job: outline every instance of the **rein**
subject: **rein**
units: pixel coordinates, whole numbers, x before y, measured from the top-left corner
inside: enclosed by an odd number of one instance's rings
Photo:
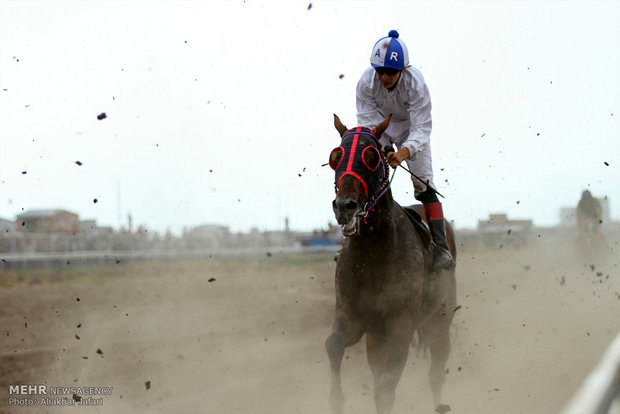
[[[384,155],[381,156],[382,160],[381,164],[383,168],[383,175],[380,186],[374,194],[373,194],[365,205],[363,210],[357,214],[361,215],[365,220],[372,210],[373,211],[380,198],[389,190],[394,174],[392,175],[392,179],[389,178],[389,174],[386,174],[387,157]]]

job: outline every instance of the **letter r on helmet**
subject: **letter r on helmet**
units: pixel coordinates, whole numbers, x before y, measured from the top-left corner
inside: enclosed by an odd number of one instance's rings
[[[392,52],[390,56],[390,60],[393,60],[398,61],[398,53],[396,52]]]

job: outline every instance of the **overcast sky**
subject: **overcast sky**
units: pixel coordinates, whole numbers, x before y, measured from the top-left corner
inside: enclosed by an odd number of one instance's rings
[[[159,232],[204,224],[226,224],[234,231],[282,229],[287,216],[293,230],[311,230],[332,224],[333,170],[322,166],[340,139],[331,122],[334,112],[349,126],[355,126],[355,86],[368,61],[374,42],[396,28],[408,47],[412,66],[420,68],[429,86],[433,105],[432,144],[436,185],[444,196],[444,213],[460,228],[473,228],[490,213],[504,212],[514,219],[532,218],[539,227],[558,224],[560,207],[573,207],[586,187],[597,197],[608,197],[612,218],[620,221],[620,1],[614,1],[280,1],[0,1],[0,218],[11,219],[24,210],[62,208],[120,229],[130,212],[135,223]],[[393,186],[394,197],[402,204],[414,204],[411,182],[403,170],[397,171]]]

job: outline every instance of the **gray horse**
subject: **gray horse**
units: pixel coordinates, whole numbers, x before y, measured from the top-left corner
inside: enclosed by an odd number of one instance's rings
[[[433,244],[425,243],[423,224],[416,226],[411,213],[394,201],[389,185],[389,170],[378,140],[389,124],[390,118],[386,118],[375,130],[359,127],[348,130],[335,115],[334,124],[341,137],[341,145],[330,153],[330,164],[336,172],[336,195],[333,205],[335,216],[346,238],[343,248],[338,256],[335,277],[336,305],[332,332],[325,342],[331,368],[331,393],[330,400],[333,413],[342,413],[344,398],[341,385],[341,365],[345,348],[355,344],[366,334],[367,359],[374,378],[374,394],[377,413],[384,414],[391,412],[395,399],[395,391],[407,359],[410,345],[417,330],[420,344],[430,349],[431,360],[430,381],[435,403],[440,404],[441,390],[445,380],[445,366],[450,350],[449,330],[456,308],[456,286],[454,268],[431,273]],[[456,253],[453,230],[446,221],[448,241],[452,255],[456,260]],[[424,221],[424,211],[421,205],[412,207]]]

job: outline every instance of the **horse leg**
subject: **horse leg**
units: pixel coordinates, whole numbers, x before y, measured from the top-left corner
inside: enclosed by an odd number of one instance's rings
[[[344,395],[342,391],[341,380],[341,366],[345,348],[356,343],[361,339],[363,332],[359,323],[354,323],[348,320],[341,312],[337,312],[336,318],[334,322],[332,332],[326,340],[325,346],[330,361],[331,375],[331,382],[330,401],[332,413],[337,414],[341,414],[344,404]]]
[[[450,353],[450,341],[449,330],[451,323],[451,318],[445,314],[437,313],[429,322],[422,332],[424,343],[429,346],[431,358],[431,365],[429,375],[429,379],[434,399],[435,406],[441,403],[441,395],[443,386],[445,382],[445,366]]]
[[[395,397],[395,391],[402,374],[408,355],[409,347],[412,337],[411,319],[406,316],[401,316],[388,321],[382,329],[366,334],[367,344],[367,358],[374,377],[374,392],[377,414],[389,414],[393,408]]]

